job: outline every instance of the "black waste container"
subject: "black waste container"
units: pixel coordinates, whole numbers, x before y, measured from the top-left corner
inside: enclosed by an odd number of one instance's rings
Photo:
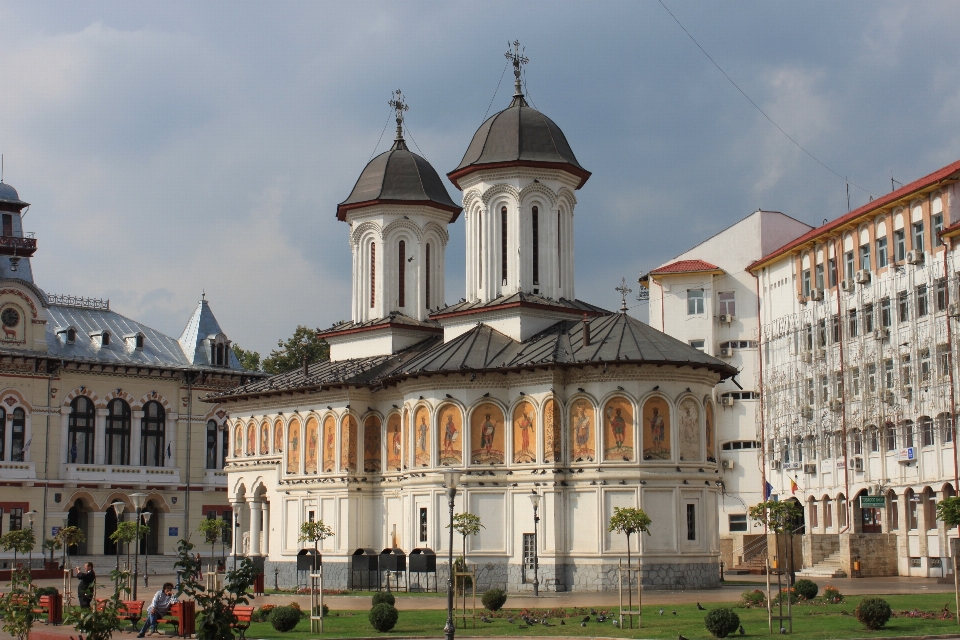
[[[437,579],[436,554],[432,549],[426,548],[415,548],[410,552],[408,565],[410,574],[416,574],[417,583],[416,587],[410,586],[411,589],[422,591],[429,591],[430,578],[431,574],[433,575],[434,587],[434,592],[438,590]],[[422,583],[421,579],[421,574],[426,574]]]
[[[358,548],[353,552],[351,562],[351,568],[352,588],[355,590],[361,590],[370,589],[373,584],[379,585],[379,555],[373,548]]]
[[[316,549],[301,549],[297,555],[297,571],[313,571],[322,565],[322,554],[317,553]]]

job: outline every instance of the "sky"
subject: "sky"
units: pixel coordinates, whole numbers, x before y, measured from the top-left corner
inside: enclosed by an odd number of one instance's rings
[[[442,176],[456,167],[480,123],[509,104],[513,83],[503,53],[515,38],[525,47],[527,99],[562,128],[580,163],[594,174],[578,193],[575,219],[578,298],[615,310],[621,302],[614,289],[625,277],[635,291],[637,277],[760,208],[778,210],[814,225],[847,212],[847,177],[852,208],[891,189],[891,177],[904,184],[960,158],[960,66],[955,63],[960,4],[929,2],[587,2],[545,1],[513,2],[0,2],[0,151],[4,156],[4,178],[31,205],[24,223],[39,239],[33,269],[38,286],[49,292],[110,299],[112,309],[178,337],[203,292],[233,343],[266,354],[299,325],[324,328],[350,315],[350,260],[346,225],[335,220],[336,204],[346,198],[367,161],[392,142],[388,99],[401,88],[411,108],[406,119],[412,149],[427,158]],[[447,303],[464,296],[463,217],[451,227],[446,266]],[[669,15],[668,9],[754,104],[738,91]],[[645,305],[631,299],[631,313],[644,318]],[[445,182],[455,202],[462,194]]]

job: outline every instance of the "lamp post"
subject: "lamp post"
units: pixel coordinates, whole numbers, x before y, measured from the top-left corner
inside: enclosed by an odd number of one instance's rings
[[[136,600],[138,591],[137,589],[139,562],[140,516],[146,498],[146,494],[140,493],[129,494],[134,501],[136,509],[135,528],[135,560],[133,582],[133,599]]]
[[[25,514],[28,521],[29,527],[33,533],[34,527],[34,520],[38,513],[36,510],[31,510]],[[32,544],[28,556],[28,572],[32,577],[32,550],[33,546]]]
[[[144,582],[144,586],[148,588],[148,572],[149,545],[145,539],[144,543],[145,567]],[[143,524],[147,525],[153,514],[154,513],[149,512],[145,512],[140,515],[143,519]]]
[[[115,512],[117,527],[119,527],[119,525],[122,520],[122,514],[126,505],[123,501],[118,501],[111,504],[111,506]],[[117,578],[115,581],[115,587],[118,587],[119,583],[119,551],[120,543],[119,536],[115,544],[116,566]]]
[[[234,571],[238,570],[237,569],[237,542],[239,533],[240,525],[240,518],[238,513],[234,510],[234,539],[233,537],[232,542],[234,549],[233,557]]]
[[[538,566],[538,524],[539,522],[538,509],[541,497],[537,492],[531,492],[529,497],[533,508],[534,520],[533,553],[534,575],[533,588],[534,596],[539,596]]]
[[[449,574],[447,584],[447,619],[444,628],[445,640],[454,640],[455,628],[453,621],[453,603],[454,597],[453,574],[454,570],[453,559],[453,533],[454,503],[461,472],[452,470],[448,470],[443,473],[449,510],[449,544],[448,548]]]

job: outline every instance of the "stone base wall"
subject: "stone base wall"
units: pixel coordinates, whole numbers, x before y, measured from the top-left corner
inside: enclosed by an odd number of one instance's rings
[[[540,564],[538,575],[540,592],[576,591],[581,592],[618,591],[618,564],[570,563],[558,565]],[[696,563],[650,563],[641,564],[643,589],[668,590],[719,588],[720,582],[718,562]],[[504,563],[481,563],[470,566],[475,571],[478,595],[491,588],[501,588],[513,593],[532,591],[532,577],[527,573],[528,582],[523,581],[524,573],[521,565]],[[295,562],[277,562],[266,560],[264,564],[265,582],[268,587],[273,587],[275,579],[280,588],[307,587],[308,578],[305,572],[298,575]],[[324,589],[350,589],[358,575],[351,575],[349,563],[326,560],[323,565]],[[447,566],[438,564],[436,587],[441,593],[445,592],[449,572]],[[391,589],[405,590],[402,577],[399,585],[391,578]],[[410,574],[411,586],[415,591],[418,587],[416,574]],[[422,574],[419,587],[426,589],[426,574]],[[432,573],[429,578],[429,590],[434,590],[434,581]],[[363,588],[369,589],[368,579],[364,577]],[[371,575],[372,581],[376,587],[376,578]]]
[[[807,534],[802,536],[803,554],[803,567],[810,567],[821,562],[827,557],[832,555],[840,549],[841,545],[839,534]]]
[[[840,534],[839,539],[842,567],[848,576],[852,576],[853,562],[855,558],[859,557],[861,562],[861,576],[867,577],[897,576],[899,573],[898,542],[896,534],[851,534]]]

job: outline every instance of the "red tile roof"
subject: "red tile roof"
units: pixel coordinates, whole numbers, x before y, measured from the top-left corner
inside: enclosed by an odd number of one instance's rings
[[[763,264],[817,237],[828,233],[864,215],[897,201],[913,192],[926,188],[943,180],[960,171],[960,159],[934,172],[870,202],[828,223],[810,231],[753,263],[747,269],[751,271]]]
[[[648,275],[658,275],[713,271],[723,271],[718,267],[710,263],[700,260],[682,260],[651,270]]]

